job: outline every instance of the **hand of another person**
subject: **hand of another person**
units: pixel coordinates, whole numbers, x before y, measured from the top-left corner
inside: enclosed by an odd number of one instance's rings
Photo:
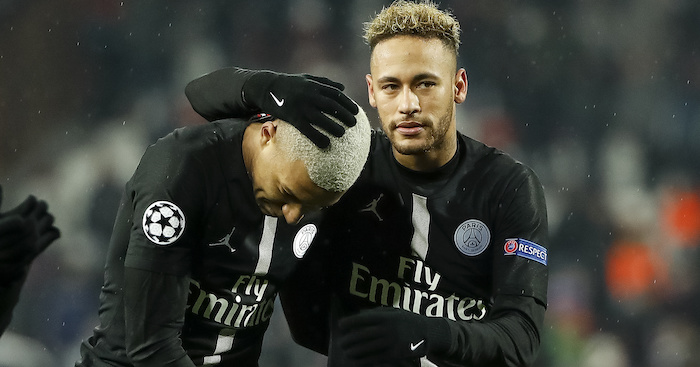
[[[46,202],[37,200],[35,196],[31,195],[18,206],[4,213],[0,213],[0,279],[5,283],[10,282],[23,275],[30,263],[47,247],[60,236],[59,230],[53,226],[54,218],[51,214],[47,212],[48,207]],[[2,189],[0,185],[0,206],[2,202]]]
[[[354,116],[359,112],[358,106],[342,92],[344,86],[329,79],[305,74],[287,74],[270,71],[260,71],[249,78],[243,86],[243,97],[247,104],[253,105],[262,111],[288,122],[294,126],[320,148],[328,147],[330,139],[318,130],[325,130],[330,134],[338,137],[344,134],[345,128],[328,116],[333,116],[347,126],[353,126],[357,123]]]
[[[33,247],[38,238],[34,225],[31,220],[25,219],[17,215],[11,215],[0,218],[0,286],[6,285],[21,277],[26,270],[25,267],[30,263],[33,258]]]

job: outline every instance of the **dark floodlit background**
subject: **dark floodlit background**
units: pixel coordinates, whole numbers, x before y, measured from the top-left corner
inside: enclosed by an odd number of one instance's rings
[[[699,283],[700,201],[700,2],[695,0],[553,1],[456,0],[440,2],[457,16],[463,28],[459,64],[467,69],[470,86],[467,101],[458,108],[459,130],[508,152],[538,171],[547,192],[551,231],[549,305],[538,366],[653,367],[698,366],[700,338]],[[232,65],[325,75],[345,84],[349,94],[375,115],[367,102],[364,76],[368,71],[368,50],[361,40],[361,25],[389,1],[352,0],[184,1],[0,0],[0,181],[5,189],[5,210],[31,193],[47,200],[64,235],[35,262],[10,328],[0,340],[0,366],[71,366],[78,357],[78,345],[95,327],[103,260],[120,194],[146,146],[175,127],[205,122],[190,109],[182,91],[189,80],[217,68]],[[322,366],[324,361],[290,342],[280,311],[267,336],[262,360],[263,366]]]

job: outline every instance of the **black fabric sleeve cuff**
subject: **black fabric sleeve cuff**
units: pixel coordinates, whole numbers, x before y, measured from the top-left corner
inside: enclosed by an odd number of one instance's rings
[[[247,80],[259,71],[251,70],[235,67],[230,67],[217,70],[202,76],[189,82],[185,89],[185,93],[193,109],[200,115],[209,121],[230,118],[247,118],[258,112],[258,110],[245,103],[243,92],[243,86]]]
[[[449,352],[452,342],[451,330],[449,326],[449,321],[444,318],[427,318],[425,323],[426,329],[426,337],[428,341],[428,355],[434,354],[437,355],[443,355]]]

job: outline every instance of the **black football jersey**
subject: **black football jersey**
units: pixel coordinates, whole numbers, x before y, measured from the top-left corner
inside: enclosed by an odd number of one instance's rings
[[[100,324],[80,348],[83,359],[78,365],[90,366],[177,365],[257,366],[263,335],[268,325],[279,286],[305,254],[316,232],[316,226],[308,221],[293,226],[280,219],[263,215],[255,203],[252,186],[244,165],[241,146],[246,124],[240,121],[222,121],[216,123],[178,129],[149,147],[126,188],[117,217],[107,259],[99,313]]]
[[[322,247],[316,247],[307,261],[314,261],[323,277],[314,276],[310,267],[300,268],[289,288],[283,289],[283,305],[295,338],[303,345],[329,355],[329,366],[346,366],[342,351],[334,335],[339,318],[372,307],[385,306],[398,308],[430,317],[442,317],[453,321],[453,356],[447,360],[436,359],[417,361],[413,365],[456,365],[468,362],[491,362],[470,356],[463,341],[471,335],[470,324],[490,321],[496,308],[500,314],[513,310],[530,318],[537,328],[545,309],[547,286],[547,221],[543,190],[534,172],[502,152],[460,134],[456,156],[438,171],[428,173],[411,171],[396,162],[389,142],[384,134],[376,132],[368,162],[359,180],[336,205],[327,210],[317,238]],[[497,340],[487,343],[485,338],[466,342],[485,349],[473,353],[487,355],[485,350],[498,350]],[[311,331],[309,320],[329,320],[330,331]],[[313,295],[314,302],[299,297],[304,292]],[[313,338],[327,346],[313,345]],[[503,341],[506,350],[513,341]],[[331,298],[323,300],[326,293],[332,294]],[[532,313],[533,303],[538,310]]]

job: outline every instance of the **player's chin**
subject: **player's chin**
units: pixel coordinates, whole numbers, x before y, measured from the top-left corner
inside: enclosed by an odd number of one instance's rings
[[[407,139],[400,139],[392,140],[392,144],[398,153],[405,155],[411,155],[420,154],[426,152],[429,148],[429,143],[424,139],[419,138]]]

